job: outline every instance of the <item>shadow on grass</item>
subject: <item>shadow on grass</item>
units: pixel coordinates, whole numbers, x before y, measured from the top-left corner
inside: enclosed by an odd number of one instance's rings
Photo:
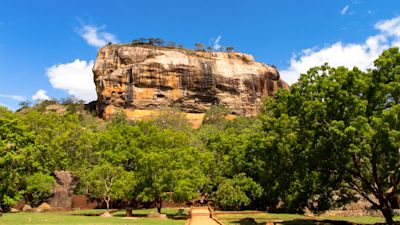
[[[168,219],[181,220],[186,220],[188,219],[188,215],[185,213],[173,213],[169,212],[171,213],[164,213],[166,214]],[[80,213],[76,213],[70,215],[74,216],[101,216],[102,214],[106,212],[106,210],[98,212]],[[122,210],[112,209],[108,212],[114,217],[125,217],[125,211]],[[147,218],[149,217],[149,212],[145,212],[141,213],[133,213],[132,217]]]
[[[266,223],[265,221],[260,223],[259,223],[252,218],[245,218],[240,220],[230,222],[233,223],[243,225],[260,225],[271,224],[290,225],[357,225],[359,224],[345,221],[321,220],[316,220],[296,219],[287,221],[275,222]]]
[[[166,213],[168,219],[181,220],[186,220],[188,219],[188,215],[187,214],[171,213]],[[149,213],[133,213],[132,217],[148,218]],[[114,217],[125,217],[125,213],[120,213],[122,214],[113,214]]]

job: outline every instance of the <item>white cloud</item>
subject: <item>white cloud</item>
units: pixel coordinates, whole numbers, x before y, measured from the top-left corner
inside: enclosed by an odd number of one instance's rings
[[[93,77],[92,69],[94,62],[92,61],[88,62],[84,60],[77,59],[70,63],[54,65],[51,67],[46,69],[46,73],[53,88],[60,89],[67,91],[69,95],[75,96],[77,98],[89,102],[97,99]]]
[[[214,41],[213,45],[213,49],[216,51],[220,50],[221,46],[222,47],[219,43],[222,37],[221,36],[220,34]]]
[[[345,7],[341,9],[340,13],[341,15],[345,15],[347,12],[349,8],[349,5],[346,5]]]
[[[113,43],[117,43],[119,42],[115,35],[112,34],[107,32],[102,31],[100,31],[104,29],[104,27],[97,27],[93,25],[88,25],[81,23],[81,28],[78,29],[78,34],[90,45],[98,48],[102,47],[108,43],[109,42]]]
[[[0,94],[0,98],[4,98],[11,99],[17,101],[25,101],[25,98],[22,96],[18,95],[14,95]]]
[[[382,52],[384,50],[392,46],[400,46],[400,16],[395,18],[378,22],[374,27],[379,30],[378,34],[369,37],[362,43],[346,43],[338,42],[323,48],[318,48],[316,47],[302,50],[299,54],[293,55],[290,61],[290,66],[280,72],[282,79],[291,84],[297,81],[301,73],[305,73],[309,68],[327,63],[334,67],[341,66],[351,67],[356,66],[363,70],[373,67],[373,62]]]
[[[50,100],[50,97],[46,95],[46,91],[41,89],[39,89],[32,97],[33,100],[35,101],[39,101]]]
[[[387,20],[385,20],[378,22],[375,26],[375,28],[380,30],[380,31],[388,36],[396,36],[398,39],[400,36],[400,16]]]

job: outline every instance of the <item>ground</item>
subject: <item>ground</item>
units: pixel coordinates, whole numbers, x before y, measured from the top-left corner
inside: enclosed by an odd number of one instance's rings
[[[93,210],[88,210],[68,212],[40,213],[17,213],[13,214],[7,213],[0,217],[0,225],[184,225],[186,221],[184,220],[165,219],[149,218],[145,217],[152,212],[156,212],[156,209],[147,209],[133,210],[134,218],[128,219],[123,218],[125,211],[121,210],[113,213],[114,217],[110,218],[105,218],[97,216],[84,216],[99,214],[105,211],[104,209],[97,209]],[[354,222],[360,224],[373,224],[378,222],[383,223],[385,219],[377,217],[322,217],[312,218],[300,215],[292,214],[274,214],[256,211],[242,211],[236,212],[216,211],[218,219],[226,225],[231,225],[235,224],[246,225],[266,224],[268,222],[278,222],[283,225],[314,225],[317,223],[309,219],[328,220],[338,220]],[[192,212],[192,221],[190,225],[217,225],[217,223],[211,219],[207,208],[195,208]],[[177,215],[179,208],[163,208],[161,211],[169,216]],[[328,225],[332,223],[327,222],[318,224],[322,225]],[[245,218],[253,218],[255,222],[251,220],[245,220]],[[394,219],[400,221],[400,216]]]
[[[190,225],[219,225],[218,223],[211,218],[210,217],[210,212],[207,207],[195,207],[197,208],[193,208],[191,216],[192,219],[191,220]]]
[[[329,225],[328,220],[353,222],[359,224],[368,224],[383,223],[385,218],[381,217],[362,216],[358,217],[316,217],[312,218],[301,215],[291,214],[275,214],[262,212],[252,211],[244,211],[241,213],[235,212],[231,212],[217,211],[217,218],[222,222],[227,225],[239,224],[242,225],[251,225],[255,223],[250,220],[245,221],[245,218],[250,218],[254,219],[256,223],[260,224],[264,224],[268,222],[279,222],[283,225],[312,225],[317,224],[316,220],[322,221],[326,221],[325,223],[321,222],[319,224]],[[400,217],[395,217],[395,221],[396,220],[400,221]]]
[[[143,210],[134,210],[133,213],[136,217],[132,219],[122,219],[125,211],[121,210],[113,213],[114,217],[109,218],[105,218],[97,216],[83,216],[87,214],[96,214],[106,211],[104,210],[86,210],[75,212],[70,212],[38,213],[17,213],[13,214],[7,213],[0,217],[0,225],[134,225],[184,225],[186,221],[184,220],[162,219],[144,217],[151,212],[156,212],[156,209],[145,209]],[[176,214],[179,210],[175,208],[166,209],[161,210],[166,214],[171,215]]]

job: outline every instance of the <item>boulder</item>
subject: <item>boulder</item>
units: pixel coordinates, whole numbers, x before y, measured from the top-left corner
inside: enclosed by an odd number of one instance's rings
[[[308,217],[314,217],[315,216],[313,212],[307,207],[305,207],[303,211],[304,211],[304,215]]]
[[[36,208],[43,210],[47,210],[53,208],[47,203],[45,202],[43,203]]]
[[[71,172],[67,171],[56,171],[55,170],[54,175],[56,179],[56,185],[54,186],[53,193],[53,197],[49,200],[49,205],[54,208],[63,208],[68,210],[72,209],[72,205],[73,193],[78,181],[77,177],[73,176]]]
[[[150,213],[149,213],[147,217],[152,218],[167,218],[167,215],[165,214],[161,214],[157,212],[152,212]]]
[[[22,209],[23,212],[24,210],[24,212],[32,210],[32,207],[30,205],[26,204],[25,204]]]
[[[107,211],[105,212],[99,216],[103,217],[113,217],[112,213],[111,215],[109,211]]]
[[[12,213],[16,213],[21,212],[19,210],[15,208],[11,208],[10,211]]]
[[[88,209],[94,209],[100,207],[102,202],[100,201],[102,200],[94,199],[90,199],[88,196],[84,195],[73,195],[72,200],[72,209],[81,209],[79,210]]]

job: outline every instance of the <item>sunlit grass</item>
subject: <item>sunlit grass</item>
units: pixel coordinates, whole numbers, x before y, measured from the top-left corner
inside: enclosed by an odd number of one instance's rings
[[[294,225],[292,224],[301,225],[312,225],[316,224],[316,221],[327,221],[331,220],[338,221],[346,221],[361,224],[367,224],[384,223],[385,221],[383,217],[362,216],[342,217],[307,217],[302,215],[294,214],[286,214],[266,213],[254,211],[244,211],[244,213],[240,212],[228,212],[231,214],[217,214],[217,218],[226,224],[246,224],[242,220],[246,218],[250,218],[254,219],[257,223],[276,222],[280,222],[284,225],[287,224]],[[400,221],[400,217],[395,217],[395,221]],[[330,224],[329,222],[325,222],[326,225]],[[217,211],[220,213],[225,213],[222,211]]]
[[[88,215],[92,214],[95,215],[100,214],[106,211],[105,209],[93,209],[89,210],[83,210],[71,211],[65,212],[65,214],[82,215]],[[150,208],[148,209],[133,209],[133,215],[136,216],[144,216],[149,214],[153,212],[157,212],[157,208]],[[179,209],[180,208],[161,208],[161,213],[169,215],[174,215],[178,213]],[[117,216],[121,216],[125,215],[125,209],[121,209],[116,212],[113,212],[112,215]],[[186,208],[184,212],[186,215],[188,212],[188,208]]]
[[[107,218],[96,216],[83,216],[90,214],[97,214],[107,211],[103,209],[96,209],[94,210],[87,210],[64,212],[33,213],[27,213],[23,212],[19,213],[5,213],[0,219],[0,225],[132,225],[153,225],[157,224],[170,225],[181,225],[185,224],[185,220],[161,219],[144,217],[149,213],[158,211],[155,209],[147,209],[133,210],[134,217],[137,215],[142,216],[124,220],[123,215],[125,215],[125,210],[120,210],[112,214],[115,217]],[[161,211],[169,215],[174,215],[178,213],[178,208],[166,208]]]

